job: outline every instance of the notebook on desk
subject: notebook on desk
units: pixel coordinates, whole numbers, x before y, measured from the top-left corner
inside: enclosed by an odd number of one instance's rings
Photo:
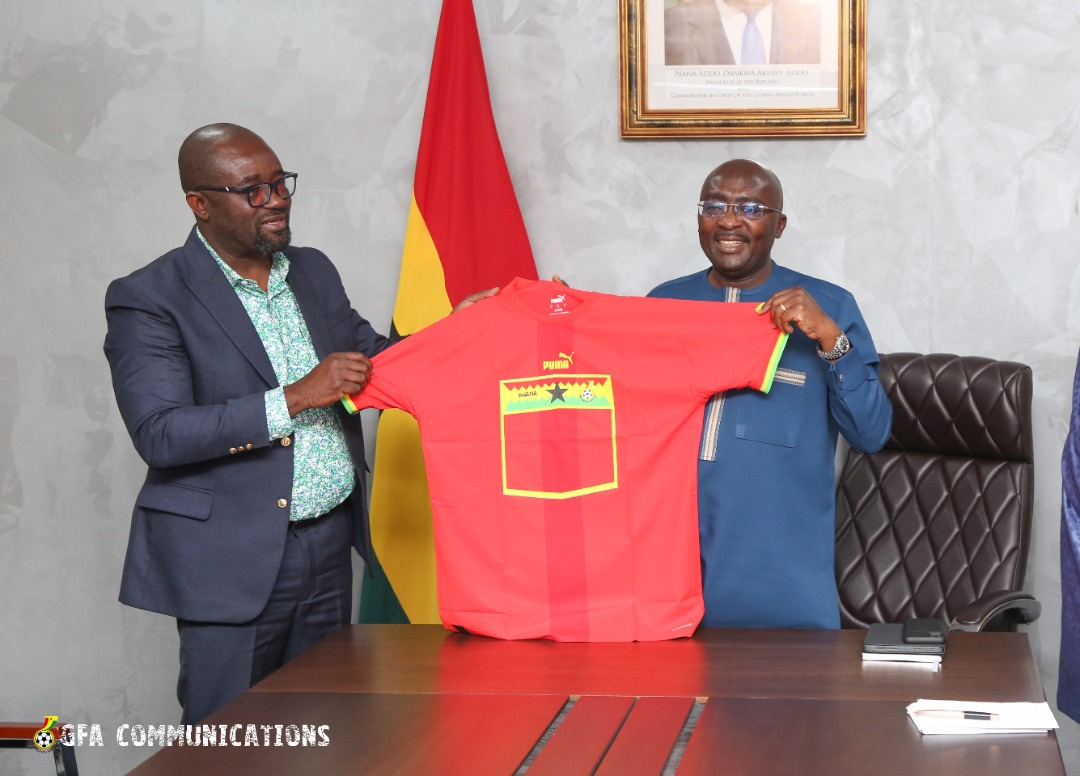
[[[920,699],[906,707],[909,716],[921,734],[957,734],[961,735],[1015,733],[1044,733],[1058,728],[1058,724],[1047,703],[1017,702],[988,702]]]

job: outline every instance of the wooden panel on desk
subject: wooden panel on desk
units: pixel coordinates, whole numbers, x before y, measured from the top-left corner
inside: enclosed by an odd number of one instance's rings
[[[529,776],[571,776],[575,774],[593,774],[621,727],[633,703],[633,698],[605,696],[584,696],[578,700],[541,751],[528,770]]]
[[[789,776],[793,774],[872,774],[876,776],[909,776],[916,773],[968,773],[983,776],[1012,776],[1027,773],[1043,776],[1064,775],[1064,768],[1054,734],[1029,734],[986,736],[922,736],[905,713],[906,701],[830,701],[799,699],[749,699],[711,698],[707,702],[676,772],[677,776],[712,776],[718,773],[744,773],[759,776]]]
[[[132,772],[132,776],[188,776],[194,772],[204,776],[327,774],[395,774],[399,776],[438,776],[442,774],[513,774],[567,701],[565,696],[459,695],[414,695],[246,692],[207,720],[206,725],[329,725],[327,746],[176,746],[164,748]],[[256,727],[259,738],[263,736],[262,728]]]
[[[481,693],[717,697],[794,697],[831,699],[910,700],[920,697],[959,697],[971,700],[1044,701],[1042,687],[1025,633],[952,633],[941,672],[913,672],[893,667],[865,666],[860,659],[865,631],[840,630],[699,629],[693,638],[658,642],[616,643],[560,643],[542,640],[504,641],[455,633],[434,625],[351,625],[337,631],[256,686],[255,691],[301,691],[415,693]]]
[[[594,776],[658,776],[662,774],[674,748],[683,726],[694,704],[694,698],[675,698],[648,697],[637,699],[628,717]]]

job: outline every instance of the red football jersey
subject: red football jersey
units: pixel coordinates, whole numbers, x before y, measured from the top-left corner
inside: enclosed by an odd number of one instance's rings
[[[371,381],[361,393],[344,400],[351,411],[366,407],[402,408],[418,420],[432,499],[440,616],[447,627],[502,638],[546,638],[571,641],[657,640],[692,635],[702,615],[697,518],[696,471],[702,407],[719,390],[748,387],[767,391],[787,337],[749,305],[625,297],[569,289],[553,282],[516,279],[497,296],[446,317],[376,356]]]

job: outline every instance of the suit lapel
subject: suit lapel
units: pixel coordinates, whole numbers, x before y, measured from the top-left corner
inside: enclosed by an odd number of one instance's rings
[[[735,58],[725,32],[720,14],[712,0],[705,0],[697,5],[698,15],[690,19],[692,44],[698,55],[700,62],[712,65],[728,65],[735,64]]]
[[[320,361],[334,351],[334,345],[320,301],[320,294],[308,272],[308,267],[301,257],[286,250],[290,263],[287,281],[296,299],[305,320],[316,353]]]
[[[232,287],[193,229],[184,247],[184,257],[187,267],[184,279],[190,290],[200,301],[230,339],[270,387],[278,386],[279,382],[260,338],[247,313]]]

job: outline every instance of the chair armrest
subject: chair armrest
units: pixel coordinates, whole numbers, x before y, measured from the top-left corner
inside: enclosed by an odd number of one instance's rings
[[[986,630],[988,624],[1000,617],[1006,617],[1012,622],[1022,624],[1032,622],[1038,618],[1041,612],[1041,604],[1025,591],[1009,591],[987,593],[957,613],[950,624],[950,630],[973,631]]]

